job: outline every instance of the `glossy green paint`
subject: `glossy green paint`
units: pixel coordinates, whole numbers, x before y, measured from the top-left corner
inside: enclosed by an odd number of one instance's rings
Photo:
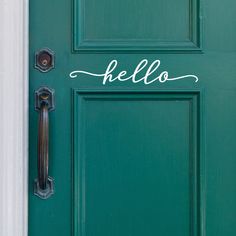
[[[162,0],[156,1],[151,0],[145,1],[145,8],[142,0],[130,1],[123,0],[119,1],[110,1],[104,0],[100,1],[92,0],[73,0],[73,29],[74,33],[73,38],[73,50],[79,52],[85,52],[89,51],[98,52],[104,51],[109,52],[113,51],[117,52],[135,50],[135,52],[144,51],[153,53],[159,51],[199,51],[201,48],[200,42],[201,20],[199,19],[200,13],[200,2],[197,0],[182,0],[177,2],[173,0],[166,1]],[[173,13],[173,9],[179,10]],[[101,24],[96,24],[96,22],[101,22]]]
[[[223,236],[236,234],[236,150],[235,146],[236,140],[236,39],[234,10],[236,3],[232,0],[223,3],[219,0],[199,1],[195,0],[141,1],[76,0],[38,1],[32,0],[30,4],[30,95],[29,108],[30,112],[29,209],[29,236],[45,235],[70,236],[155,236]],[[55,193],[49,200],[42,200],[33,195],[33,182],[37,175],[37,126],[38,114],[34,109],[34,90],[45,85],[55,89],[56,109],[50,113],[50,174],[55,180]],[[68,73],[78,69],[102,74],[111,60],[115,59],[120,63],[114,74],[126,69],[130,75],[139,62],[146,57],[150,62],[156,59],[161,60],[160,73],[166,69],[172,77],[188,74],[196,74],[199,78],[198,84],[190,79],[145,85],[141,83],[123,82],[116,81],[102,86],[102,79],[84,75],[71,80]],[[55,68],[46,74],[34,69],[34,52],[43,47],[50,47],[55,53]]]
[[[200,208],[198,192],[200,192],[200,184],[198,146],[198,131],[199,125],[198,94],[172,93],[140,92],[128,91],[116,92],[84,91],[76,90],[74,94],[75,103],[74,126],[74,179],[79,181],[74,181],[74,211],[75,235],[171,235],[175,234],[188,235],[198,235],[200,218]],[[173,116],[177,115],[178,119],[173,123]]]

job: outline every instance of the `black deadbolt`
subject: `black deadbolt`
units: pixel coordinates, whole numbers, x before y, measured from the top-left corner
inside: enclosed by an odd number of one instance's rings
[[[35,53],[35,68],[41,71],[42,72],[47,72],[53,68],[54,68],[54,61],[55,59],[54,52],[48,48],[44,48]]]

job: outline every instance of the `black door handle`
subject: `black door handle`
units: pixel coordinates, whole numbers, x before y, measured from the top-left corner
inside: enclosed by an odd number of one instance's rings
[[[34,188],[34,194],[42,199],[46,199],[50,197],[54,192],[54,186],[53,179],[48,175],[49,163],[48,158],[49,160],[49,111],[54,110],[54,90],[50,89],[46,87],[40,87],[35,93],[35,109],[39,112],[38,135],[38,177],[35,181]]]

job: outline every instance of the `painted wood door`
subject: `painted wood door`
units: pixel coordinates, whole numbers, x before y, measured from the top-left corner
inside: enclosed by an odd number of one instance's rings
[[[29,182],[29,236],[144,236],[236,236],[236,90],[236,21],[235,14],[236,2],[232,0],[223,1],[217,0],[145,0],[74,0],[40,1],[32,0],[30,5],[30,143]],[[55,110],[49,113],[50,130],[49,135],[49,174],[54,180],[54,193],[50,198],[43,200],[34,195],[34,180],[37,176],[37,144],[39,111],[35,111],[35,91],[44,85],[55,90]],[[41,72],[35,65],[35,55],[41,48],[48,48],[54,52],[55,58],[54,68],[47,72]]]

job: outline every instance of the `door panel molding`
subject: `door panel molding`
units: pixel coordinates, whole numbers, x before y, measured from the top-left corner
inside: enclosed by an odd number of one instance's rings
[[[1,193],[0,200],[0,235],[9,236],[27,236],[28,198],[28,0],[5,0],[0,2],[0,43],[1,47],[0,70],[0,79],[1,83],[0,102],[1,109],[0,124],[0,159],[1,157],[0,174]]]
[[[103,52],[110,53],[114,52],[119,53],[123,52],[132,53],[138,52],[149,53],[164,52],[162,53],[185,52],[201,52],[202,48],[201,43],[202,32],[201,0],[185,0],[177,3],[182,7],[176,11],[177,6],[170,2],[163,1],[158,3],[154,1],[148,4],[140,11],[141,7],[140,3],[135,2],[133,5],[128,6],[130,10],[139,12],[135,17],[131,23],[127,24],[128,16],[127,9],[127,4],[120,2],[116,5],[110,5],[103,1],[98,3],[104,8],[106,13],[102,14],[98,6],[92,8],[92,12],[89,12],[91,6],[94,6],[95,2],[92,0],[86,2],[83,0],[73,0],[73,49],[74,53],[99,52]],[[147,29],[145,20],[143,18],[150,22],[155,19],[156,23],[155,28]],[[164,19],[171,19],[172,23],[180,20],[186,24],[178,24],[179,28],[174,27]],[[107,26],[106,30],[102,30],[103,22],[106,22]],[[111,17],[110,12],[117,13],[113,16],[113,20],[108,18]],[[116,27],[110,22],[117,22]],[[92,26],[96,21],[96,29]],[[163,10],[158,11],[159,7]],[[93,18],[89,17],[93,14]]]
[[[104,109],[104,102],[115,101],[119,102],[126,101],[153,102],[166,103],[168,106],[168,103],[185,104],[185,109],[184,113],[189,114],[189,156],[186,160],[189,158],[189,167],[186,173],[182,175],[189,180],[189,206],[185,208],[189,213],[189,228],[191,236],[200,235],[205,235],[205,221],[204,217],[205,213],[204,167],[203,153],[200,147],[202,146],[203,140],[201,139],[202,127],[201,121],[202,107],[201,105],[202,95],[200,91],[155,91],[149,90],[145,91],[131,90],[101,90],[97,89],[93,90],[74,89],[72,91],[73,103],[72,107],[73,127],[73,178],[73,194],[72,209],[74,210],[72,215],[73,223],[73,236],[79,234],[86,235],[86,211],[88,206],[85,189],[87,189],[86,170],[90,165],[85,164],[88,157],[85,150],[85,140],[78,146],[79,141],[81,138],[86,139],[85,128],[87,119],[85,113],[88,112],[87,105],[91,102],[97,102],[95,107],[98,109],[98,104],[100,100],[102,103],[102,109]],[[102,113],[97,110],[98,114]],[[94,116],[88,115],[90,117]]]

